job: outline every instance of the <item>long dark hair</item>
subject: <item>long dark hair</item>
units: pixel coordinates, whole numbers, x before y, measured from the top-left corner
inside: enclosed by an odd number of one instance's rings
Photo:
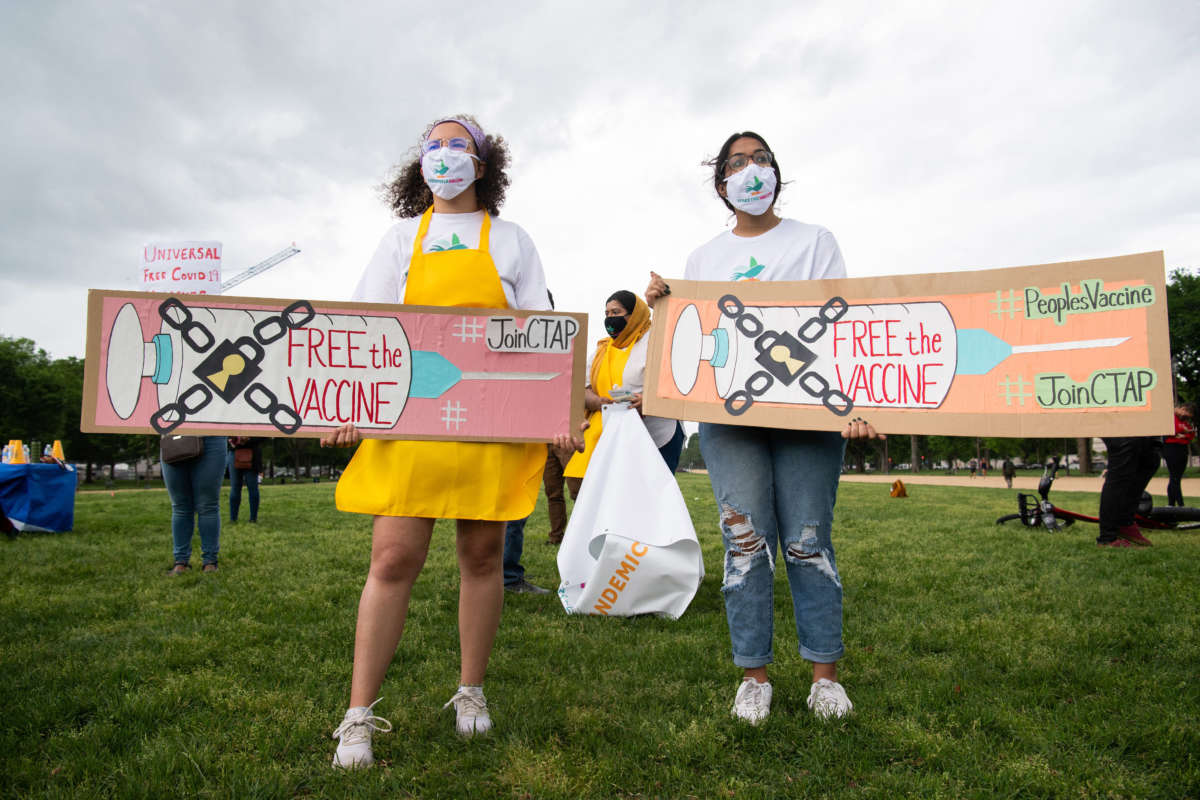
[[[713,186],[718,196],[732,213],[735,209],[726,198],[721,195],[720,188],[725,183],[725,168],[733,143],[741,138],[746,137],[758,140],[764,149],[772,154],[771,165],[776,177],[777,183],[775,198],[776,203],[782,190],[784,183],[781,175],[781,171],[773,151],[762,136],[752,131],[736,132],[729,136],[714,159],[704,162],[704,166],[711,166],[713,170]]]
[[[426,128],[420,140],[410,153],[409,160],[393,167],[393,177],[380,187],[385,201],[393,210],[397,217],[406,218],[419,216],[433,204],[433,195],[424,180],[421,170],[422,146],[435,125],[431,123]],[[509,156],[503,136],[488,134],[485,139],[488,156],[484,166],[484,175],[473,184],[480,205],[491,215],[498,216],[503,203],[510,180],[505,171],[509,163]],[[482,129],[473,117],[459,113],[458,117]]]

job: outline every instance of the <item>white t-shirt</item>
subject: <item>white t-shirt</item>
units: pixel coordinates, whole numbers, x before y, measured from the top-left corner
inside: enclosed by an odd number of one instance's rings
[[[648,331],[636,342],[631,347],[619,384],[623,389],[635,393],[644,393],[645,372],[650,335]],[[656,447],[660,448],[666,445],[675,434],[677,420],[646,415],[642,417],[648,432]],[[590,365],[595,356],[594,350],[588,364]]]
[[[510,307],[531,310],[550,310],[545,277],[540,258],[530,237],[519,225],[492,216],[488,250],[498,271],[505,296]],[[353,295],[352,300],[369,302],[403,303],[407,274],[421,217],[402,219],[386,232],[362,275]],[[455,214],[433,214],[421,249],[427,253],[456,249],[477,249],[484,210],[471,213]]]
[[[691,280],[721,281],[756,280],[762,281],[803,280],[846,277],[845,265],[834,235],[823,227],[785,218],[774,228],[758,236],[744,237],[725,231],[692,252],[687,261],[685,278]]]

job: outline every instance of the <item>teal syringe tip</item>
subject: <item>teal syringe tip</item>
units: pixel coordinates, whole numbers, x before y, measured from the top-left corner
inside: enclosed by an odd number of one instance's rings
[[[412,351],[412,377],[409,395],[413,398],[428,399],[438,398],[461,380],[462,372],[455,365],[439,353],[428,351]]]
[[[956,373],[962,375],[980,375],[985,374],[1006,359],[1013,352],[1010,345],[984,329],[962,329],[957,332],[957,352],[958,360]]]

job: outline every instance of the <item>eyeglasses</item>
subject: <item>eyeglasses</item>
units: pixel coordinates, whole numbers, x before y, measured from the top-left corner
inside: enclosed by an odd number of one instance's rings
[[[731,156],[726,160],[725,165],[727,171],[737,172],[746,167],[751,160],[758,166],[767,167],[771,166],[774,157],[770,151],[763,149],[759,149],[749,156],[744,154],[738,154]]]
[[[422,147],[423,153],[428,153],[440,149],[444,146],[451,150],[464,152],[468,150],[470,145],[469,141],[465,138],[461,137],[454,137],[447,139],[430,139],[425,141]]]

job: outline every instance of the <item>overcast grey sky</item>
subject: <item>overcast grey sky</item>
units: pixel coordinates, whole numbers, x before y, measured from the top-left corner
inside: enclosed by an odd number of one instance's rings
[[[29,337],[56,356],[82,355],[87,288],[136,288],[141,245],[151,241],[210,239],[222,241],[227,278],[295,241],[303,253],[236,289],[244,295],[346,300],[390,220],[376,189],[433,118],[466,110],[511,144],[513,184],[502,215],[524,226],[537,244],[560,309],[590,312],[594,330],[605,298],[616,288],[644,289],[649,269],[679,276],[688,253],[729,221],[701,165],[733,130],[756,129],[776,150],[786,181],[780,212],[834,231],[852,276],[1014,266],[1163,249],[1168,268],[1200,266],[1200,6],[1196,2],[916,3],[792,2],[574,3],[6,2],[0,8],[0,94],[7,120],[0,130],[0,335]]]

